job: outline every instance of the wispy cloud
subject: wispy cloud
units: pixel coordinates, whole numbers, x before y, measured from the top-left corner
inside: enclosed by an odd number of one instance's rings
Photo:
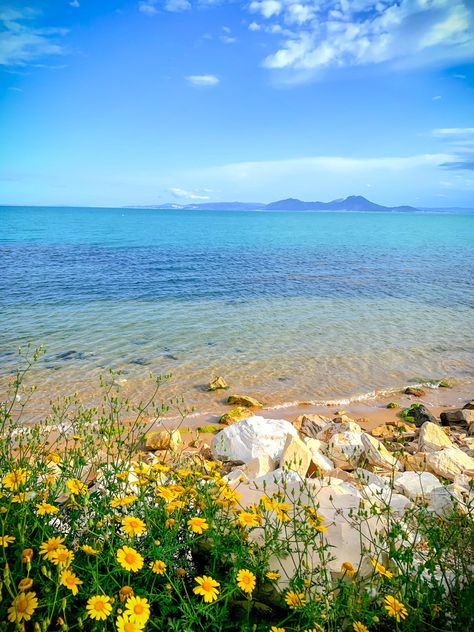
[[[78,0],[73,0],[69,3],[71,7],[76,8],[80,8],[80,4]]]
[[[474,4],[469,0],[342,0],[338,3],[328,0],[253,0],[248,6],[251,13],[259,16],[267,32],[271,28],[282,33],[284,39],[278,49],[263,60],[263,65],[269,69],[298,71],[305,77],[312,76],[323,68],[363,65],[390,62],[399,64],[420,65],[436,63],[451,63],[474,58]],[[257,30],[262,25],[252,21],[250,30]]]
[[[23,66],[28,65],[33,61],[49,55],[62,55],[65,51],[63,46],[55,40],[66,35],[69,30],[62,28],[35,28],[33,20],[39,16],[38,12],[30,8],[16,9],[0,8],[0,65],[7,66]]]
[[[454,127],[450,128],[437,128],[432,130],[431,134],[435,137],[441,139],[443,143],[454,155],[450,160],[443,162],[440,166],[446,169],[453,170],[474,170],[474,128],[468,127]]]
[[[202,75],[193,75],[185,77],[186,81],[191,85],[197,87],[210,87],[218,85],[220,81],[218,77],[214,75],[208,74]]]
[[[175,197],[180,199],[201,200],[210,200],[209,196],[200,194],[198,192],[185,190],[181,188],[173,187],[170,189],[170,193]]]
[[[190,10],[192,7],[190,0],[165,0],[161,5],[161,9],[170,12],[181,12]],[[158,0],[141,0],[138,4],[138,10],[143,13],[150,16],[156,15],[159,11],[158,5],[160,4]]]

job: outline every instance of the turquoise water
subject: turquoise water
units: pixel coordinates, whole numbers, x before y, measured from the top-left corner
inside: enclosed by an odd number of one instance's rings
[[[149,371],[174,373],[171,392],[184,395],[187,402],[207,407],[216,403],[201,389],[212,374],[223,374],[235,390],[244,390],[276,403],[351,397],[371,391],[395,387],[412,381],[450,377],[463,383],[474,380],[473,356],[474,266],[474,214],[221,212],[120,209],[0,207],[0,379],[8,377],[16,363],[14,351],[18,345],[45,343],[47,351],[35,375],[39,385],[73,388],[93,394],[100,372],[110,366],[122,369],[130,391],[139,394]]]

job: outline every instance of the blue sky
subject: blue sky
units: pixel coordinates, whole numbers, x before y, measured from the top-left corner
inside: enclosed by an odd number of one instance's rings
[[[244,3],[230,0],[78,0],[0,2],[0,204],[116,205],[229,200],[268,202],[286,197],[325,201],[354,193],[386,205],[409,204],[424,206],[474,206],[474,2],[470,0],[253,0]]]

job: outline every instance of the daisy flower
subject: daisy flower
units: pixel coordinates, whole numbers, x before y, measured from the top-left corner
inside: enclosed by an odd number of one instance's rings
[[[187,523],[188,526],[194,533],[201,534],[210,527],[204,518],[194,517],[189,519]]]
[[[123,546],[122,548],[118,550],[116,556],[119,563],[125,570],[135,572],[139,571],[143,567],[144,561],[142,555],[132,548],[127,546]]]
[[[198,585],[194,587],[193,592],[197,595],[201,595],[206,603],[210,603],[218,599],[219,592],[218,587],[221,585],[211,577],[203,575],[195,578],[195,580]]]
[[[142,534],[146,532],[146,525],[144,521],[138,518],[131,516],[127,516],[122,519],[122,531],[127,535],[132,537],[138,535]]]
[[[256,583],[256,578],[254,574],[250,571],[246,569],[241,569],[237,574],[237,585],[242,591],[246,593],[250,593],[254,590]]]
[[[66,569],[61,572],[60,577],[60,581],[63,586],[67,587],[71,591],[73,595],[77,595],[78,591],[78,586],[84,583],[75,575],[75,573],[67,569]]]
[[[112,610],[111,600],[109,596],[103,595],[97,595],[89,598],[87,602],[86,608],[88,616],[92,619],[97,620],[105,620],[110,614]]]
[[[129,617],[132,621],[140,623],[145,625],[149,618],[150,614],[150,606],[147,599],[136,596],[130,596],[125,605],[124,615]]]
[[[286,595],[285,600],[286,604],[291,608],[289,609],[294,609],[299,607],[305,605],[306,601],[305,600],[304,593],[299,593],[289,590]]]
[[[395,618],[397,622],[404,619],[408,616],[408,612],[404,605],[399,601],[391,595],[387,595],[384,599],[384,606],[389,616]]]
[[[8,620],[13,623],[21,623],[30,619],[38,605],[38,601],[35,592],[30,592],[26,593],[22,592],[16,596],[8,610]]]
[[[167,569],[166,565],[163,561],[159,560],[155,560],[155,561],[150,562],[149,567],[153,573],[158,574],[160,575],[165,573]]]

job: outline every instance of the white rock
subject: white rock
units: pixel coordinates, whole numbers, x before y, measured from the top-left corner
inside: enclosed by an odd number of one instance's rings
[[[440,482],[436,476],[428,472],[420,472],[408,471],[406,472],[394,474],[394,489],[412,499],[421,498],[427,498],[430,494],[432,490],[440,486]]]
[[[335,466],[333,462],[326,456],[320,451],[322,446],[327,448],[327,444],[315,439],[307,439],[305,442],[307,446],[311,452],[311,456],[313,464],[322,472],[327,472],[333,470]]]
[[[363,494],[368,500],[372,504],[379,507],[384,512],[388,510],[393,514],[397,516],[402,516],[407,508],[412,506],[412,501],[405,496],[395,492],[391,489],[386,487],[380,487],[374,484],[370,484],[363,490]]]
[[[421,427],[418,442],[418,450],[424,452],[434,452],[442,449],[446,447],[454,447],[452,442],[440,426],[431,422],[425,422]]]
[[[459,510],[465,513],[468,511],[468,507],[472,502],[472,494],[470,494],[462,487],[455,484],[452,484],[448,486],[440,486],[432,490],[430,497],[430,502],[429,507],[436,514],[441,516],[449,514],[455,509]]]
[[[255,489],[259,489],[261,493],[263,492],[268,493],[272,490],[279,489],[283,484],[294,483],[304,485],[304,480],[297,472],[283,468],[278,468],[273,471],[266,474],[255,479],[254,484]]]
[[[297,472],[300,476],[305,477],[308,471],[312,458],[312,453],[308,446],[297,436],[288,435],[283,449],[283,453],[280,462],[280,467],[287,468]]]
[[[297,436],[297,430],[287,420],[266,419],[260,416],[252,416],[225,428],[213,437],[212,450],[214,458],[221,460],[234,460],[246,463],[259,456],[268,456],[276,461],[280,461],[285,443],[288,435]]]
[[[372,465],[384,468],[394,469],[402,469],[400,462],[388,451],[382,443],[373,437],[365,433],[364,432],[361,436],[362,445],[364,450],[364,455],[369,463]]]
[[[334,435],[346,432],[362,433],[361,427],[355,422],[347,418],[347,421],[341,422],[333,422],[329,424],[319,432],[317,433],[316,438],[327,443]]]
[[[276,462],[272,459],[268,455],[256,457],[240,468],[243,474],[250,480],[254,480],[259,477],[263,476],[275,470],[276,466]]]
[[[463,473],[466,470],[474,469],[474,459],[470,457],[461,450],[455,447],[447,448],[428,454],[426,458],[428,469],[437,475],[453,481],[456,476]]]
[[[388,478],[383,476],[380,476],[368,470],[361,468],[357,468],[354,473],[364,485],[374,484],[382,488],[388,487],[390,486],[390,482]]]
[[[363,452],[363,446],[361,438],[361,433],[355,432],[342,432],[332,436],[329,441],[327,451],[327,456],[333,460],[336,466],[342,469],[352,469],[356,467]]]

